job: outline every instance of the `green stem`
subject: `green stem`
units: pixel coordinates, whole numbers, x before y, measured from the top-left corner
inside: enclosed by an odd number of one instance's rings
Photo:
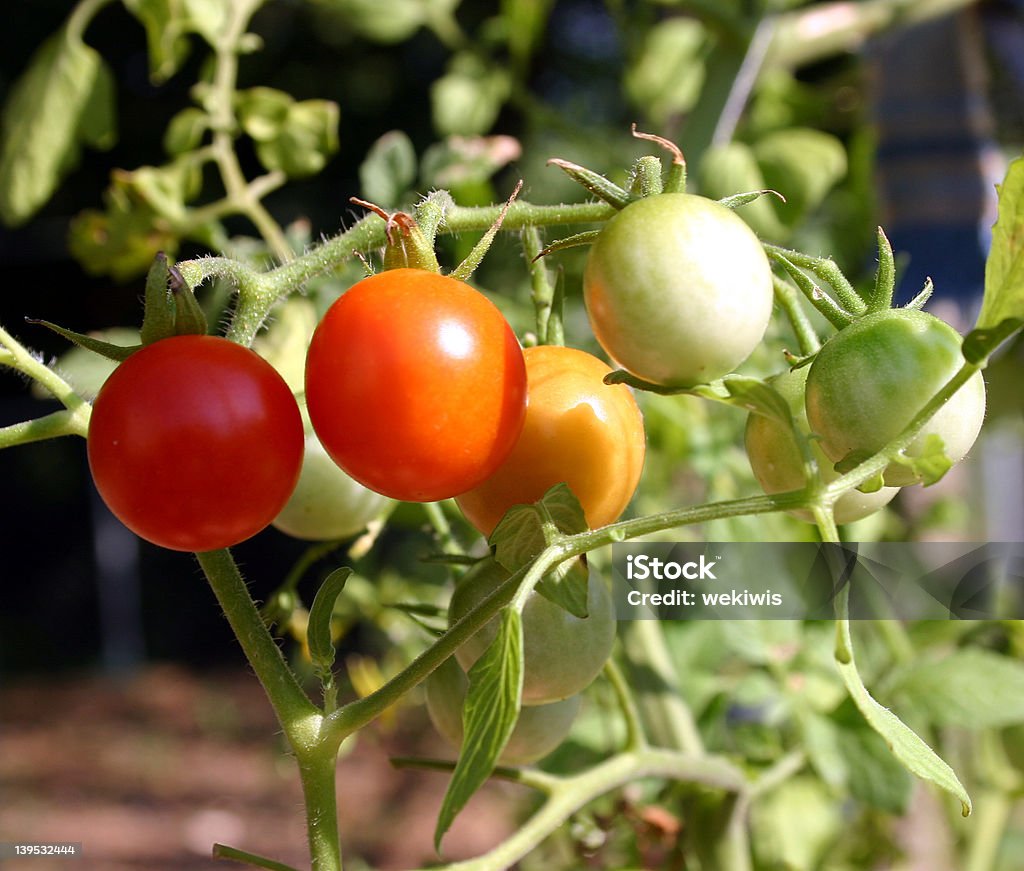
[[[215,595],[251,666],[267,695],[298,762],[306,805],[307,829],[313,871],[341,871],[335,788],[335,777],[337,745],[323,739],[321,729],[324,719],[322,713],[306,696],[263,621],[230,552],[225,549],[196,554]]]
[[[67,20],[66,29],[68,37],[84,42],[84,33],[93,19],[102,8],[111,4],[114,0],[81,0],[74,9]]]
[[[222,844],[216,843],[213,847],[212,856],[216,859],[226,859],[270,871],[298,871],[295,867]]]
[[[223,549],[196,554],[197,558],[219,603],[251,666],[262,684],[284,730],[296,751],[313,745],[315,736],[319,726],[320,712],[306,696],[264,623],[229,550]]]
[[[623,716],[626,728],[625,749],[630,752],[639,751],[647,749],[647,743],[639,713],[629,684],[623,672],[613,659],[609,659],[604,668],[604,673],[612,687]]]
[[[976,821],[964,871],[993,871],[998,867],[997,862],[1003,838],[1015,804],[1011,796],[1000,790],[993,790],[981,794],[977,800]]]
[[[535,311],[537,338],[538,344],[550,344],[549,326],[552,320],[552,307],[555,294],[555,289],[550,279],[547,268],[540,256],[543,246],[540,230],[532,225],[523,229],[522,241],[525,258],[530,272],[532,295]]]
[[[337,748],[322,740],[319,747],[313,752],[297,755],[307,816],[307,832],[311,858],[311,871],[342,871],[341,847],[337,820],[338,816],[336,789],[336,764]]]
[[[816,353],[820,346],[820,340],[802,306],[796,289],[785,280],[773,274],[773,285],[775,300],[786,315],[792,327],[800,349],[801,353],[806,356]]]
[[[211,91],[215,98],[211,121],[213,132],[212,147],[228,198],[240,212],[251,220],[276,257],[283,262],[292,259],[293,251],[280,227],[263,205],[256,194],[259,189],[251,187],[246,180],[234,148],[236,121],[234,109],[234,98],[237,85],[239,43],[255,10],[262,0],[248,0],[229,4],[229,19],[215,46],[215,68]]]
[[[70,435],[87,436],[88,426],[88,415],[78,414],[65,409],[42,417],[0,428],[0,449]]]
[[[594,799],[612,790],[644,778],[657,777],[697,783],[735,793],[742,793],[749,787],[746,778],[738,768],[721,757],[693,756],[675,751],[650,749],[631,753],[622,753],[579,775],[555,781],[546,800],[537,812],[501,844],[486,854],[470,860],[452,863],[434,871],[491,871],[512,866],[534,849],[569,817]]]
[[[655,745],[697,755],[704,753],[703,743],[691,711],[680,693],[680,681],[666,644],[660,623],[656,620],[640,619],[621,623],[619,633],[626,655],[626,671],[648,734]]]

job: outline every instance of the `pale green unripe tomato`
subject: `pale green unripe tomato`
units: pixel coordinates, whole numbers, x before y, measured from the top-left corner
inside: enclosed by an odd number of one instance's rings
[[[764,491],[769,495],[801,489],[806,483],[803,456],[794,434],[781,424],[761,414],[750,413],[745,432],[745,447],[754,474]],[[864,493],[856,489],[845,492],[836,502],[833,509],[834,520],[838,524],[850,523],[863,518],[879,510],[891,501],[899,490],[895,487],[884,487],[872,493]],[[808,366],[779,375],[769,383],[786,400],[797,426],[805,436],[809,432],[804,407],[804,392],[807,379]],[[833,464],[821,450],[814,438],[808,442],[823,482],[827,484],[838,477]],[[804,521],[813,522],[813,516],[807,509],[788,512]]]
[[[773,287],[769,263],[758,238],[735,212],[707,198],[681,193],[664,193],[636,200],[611,218],[591,248],[584,274],[585,301],[593,332],[607,353],[620,365],[642,379],[667,385],[686,386],[711,381],[735,370],[763,339],[773,307]]]
[[[297,486],[288,502],[272,523],[274,527],[293,537],[308,540],[324,540],[341,539],[355,535],[364,529],[369,522],[385,513],[394,501],[363,486],[339,468],[327,454],[315,435],[311,433],[306,436],[302,468]]]
[[[960,336],[952,327],[929,313],[914,310],[894,309],[866,315],[841,330],[821,347],[809,369],[805,397],[807,418],[812,431],[819,435],[822,450],[834,462],[839,462],[852,452],[874,454],[895,438],[964,364]],[[978,371],[939,409],[904,453],[911,457],[920,456],[930,435],[940,436],[946,455],[956,464],[967,454],[980,432],[985,413],[985,385]],[[917,483],[911,468],[893,461],[884,471],[885,483],[900,486]]]
[[[558,747],[568,734],[581,704],[581,697],[576,695],[561,701],[537,706],[522,707],[515,727],[498,761],[507,765],[526,765],[545,757]],[[468,689],[468,678],[453,656],[432,673],[425,682],[427,707],[430,718],[438,732],[456,748],[461,747],[463,738],[462,708]]]
[[[530,596],[522,613],[524,656],[523,705],[541,705],[568,698],[587,687],[598,674],[611,654],[616,628],[614,605],[610,591],[601,577],[592,572],[588,580],[588,617],[580,619],[534,591]],[[449,608],[449,622],[454,623],[490,594],[509,574],[493,560],[480,564],[468,573],[455,590]],[[498,625],[495,617],[457,650],[456,657],[464,669],[468,670],[487,648],[496,636]]]

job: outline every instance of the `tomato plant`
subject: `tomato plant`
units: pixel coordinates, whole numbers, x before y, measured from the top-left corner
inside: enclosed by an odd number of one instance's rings
[[[611,370],[605,363],[581,350],[557,346],[539,346],[525,349],[528,399],[526,418],[521,435],[509,456],[485,482],[456,498],[463,513],[477,529],[488,536],[510,506],[537,501],[556,483],[566,482],[583,507],[588,523],[592,528],[615,522],[631,499],[641,475],[645,452],[645,435],[642,415],[628,387],[621,385],[606,385],[602,380]]]
[[[807,484],[804,458],[793,432],[777,421],[759,413],[750,413],[745,432],[745,448],[755,476],[766,493],[773,494],[801,489]],[[855,489],[844,492],[832,507],[836,524],[850,523],[878,511],[892,500],[898,491],[897,487],[883,487],[871,493],[864,493]],[[809,367],[803,367],[775,377],[770,383],[787,401],[796,424],[805,436],[810,433],[804,408],[804,395]],[[838,477],[833,464],[825,455],[814,438],[809,440],[810,449],[823,483],[828,483]],[[802,509],[790,513],[806,521],[813,522],[813,515],[809,511]]]
[[[621,366],[642,379],[666,385],[685,386],[708,382],[732,371],[747,358],[764,336],[772,309],[773,291],[769,264],[758,239],[740,217],[726,207],[702,197],[681,193],[661,193],[630,203],[609,221],[593,245],[585,267],[584,288],[586,307],[595,335],[607,353]]]
[[[499,759],[501,763],[508,765],[526,765],[545,757],[558,747],[569,733],[581,703],[581,695],[574,695],[560,701],[522,708],[514,729]],[[456,748],[461,747],[463,736],[462,710],[468,687],[468,679],[456,659],[451,657],[433,672],[425,683],[426,701],[429,716],[437,731]]]
[[[88,433],[88,459],[98,491],[113,513],[129,528],[147,541],[175,550],[208,551],[234,545],[268,526],[291,494],[299,474],[303,449],[303,427],[296,401],[279,374],[253,351],[220,337],[189,335],[163,339],[139,350],[122,362],[103,385],[95,402]]]
[[[273,521],[273,526],[292,537],[310,540],[325,540],[346,538],[360,532],[369,522],[383,513],[391,502],[384,496],[359,484],[332,461],[314,433],[308,433],[306,438],[301,472],[294,492]]]
[[[588,581],[587,618],[578,618],[536,592],[531,593],[523,611],[524,675],[522,693],[522,705],[545,704],[567,698],[579,692],[591,683],[610,656],[616,629],[614,607],[610,591],[600,576],[591,572]],[[489,560],[476,565],[458,584],[449,605],[449,622],[454,623],[490,594],[509,575],[496,561]],[[491,621],[458,649],[456,655],[463,668],[468,670],[490,644],[497,632],[497,621]]]
[[[481,483],[508,456],[521,430],[525,413],[526,377],[522,351],[510,327],[496,307],[482,294],[456,279],[417,269],[396,269],[377,274],[354,285],[332,305],[313,334],[306,363],[306,398],[313,426],[328,454],[353,478],[379,493],[405,501],[434,501],[452,497]]]
[[[960,337],[953,328],[933,315],[915,310],[893,309],[866,315],[838,332],[820,349],[808,373],[805,399],[807,418],[813,432],[819,435],[821,448],[831,461],[838,462],[852,452],[875,453],[904,429],[927,401],[956,373],[964,362]],[[929,436],[940,436],[946,454],[954,463],[965,457],[979,434],[985,411],[985,385],[979,371],[934,415],[904,453],[912,457],[921,455]],[[885,483],[905,486],[918,480],[911,468],[894,461],[884,470]]]

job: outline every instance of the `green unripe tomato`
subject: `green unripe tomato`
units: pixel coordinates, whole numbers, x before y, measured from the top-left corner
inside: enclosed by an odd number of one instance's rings
[[[592,328],[602,347],[618,364],[642,379],[667,385],[686,386],[708,382],[729,373],[744,361],[763,338],[773,307],[773,290],[770,266],[757,236],[733,211],[709,199],[684,193],[663,193],[632,202],[610,220],[591,248],[584,274],[585,301]]]
[[[516,725],[498,761],[507,765],[526,765],[545,757],[558,747],[568,734],[581,704],[581,697],[577,695],[554,703],[521,708]],[[425,683],[427,708],[431,720],[438,732],[456,748],[461,747],[463,738],[462,709],[468,689],[468,678],[453,656],[428,676]]]
[[[607,586],[597,574],[591,573],[588,580],[588,616],[583,619],[576,617],[537,593],[532,593],[523,610],[524,676],[522,694],[522,705],[541,705],[565,699],[579,692],[589,685],[601,670],[611,653],[616,629],[613,600]],[[454,592],[449,608],[449,623],[453,624],[487,596],[509,575],[497,562],[487,561],[476,566],[462,580]],[[457,650],[456,657],[467,672],[495,638],[498,625],[495,617]]]
[[[802,453],[793,432],[779,423],[761,414],[751,413],[748,418],[745,434],[745,447],[754,474],[765,493],[770,495],[799,489],[807,485]],[[850,523],[863,518],[879,510],[892,500],[898,491],[897,487],[884,487],[872,493],[865,493],[855,490],[846,491],[834,504],[833,513],[836,524]],[[805,436],[809,431],[804,406],[804,395],[809,366],[778,375],[769,383],[786,400],[797,426]],[[812,438],[809,442],[812,455],[818,466],[822,481],[827,484],[838,477],[833,464],[820,449],[816,440]],[[806,509],[788,512],[799,519],[814,522],[813,514]]]
[[[315,434],[309,432],[305,439],[305,449],[299,481],[291,497],[272,523],[274,527],[293,537],[308,540],[326,540],[346,538],[359,533],[369,522],[382,514],[393,503],[390,499],[363,486],[338,467],[325,451]]]
[[[893,309],[866,315],[838,332],[819,350],[808,374],[805,398],[807,418],[812,431],[820,436],[821,449],[835,463],[854,451],[875,453],[898,435],[936,392],[959,370],[964,361],[959,334],[952,327],[929,313],[905,309]],[[966,455],[980,432],[985,412],[985,385],[979,371],[935,414],[904,453],[920,457],[929,434],[941,437],[946,455],[955,463]],[[918,481],[910,468],[893,462],[884,471],[885,484],[904,486]]]

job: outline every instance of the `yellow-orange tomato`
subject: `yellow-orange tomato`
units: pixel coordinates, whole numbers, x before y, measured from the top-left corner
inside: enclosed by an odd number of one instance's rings
[[[641,474],[645,452],[645,435],[642,416],[630,390],[625,385],[606,385],[602,379],[612,370],[596,357],[576,349],[554,346],[539,346],[526,349],[527,409],[523,430],[510,455],[492,476],[476,487],[456,498],[465,517],[484,534],[488,536],[508,509],[514,505],[535,502],[551,487],[565,481],[582,504],[589,526],[594,528],[616,521],[635,492]]]

